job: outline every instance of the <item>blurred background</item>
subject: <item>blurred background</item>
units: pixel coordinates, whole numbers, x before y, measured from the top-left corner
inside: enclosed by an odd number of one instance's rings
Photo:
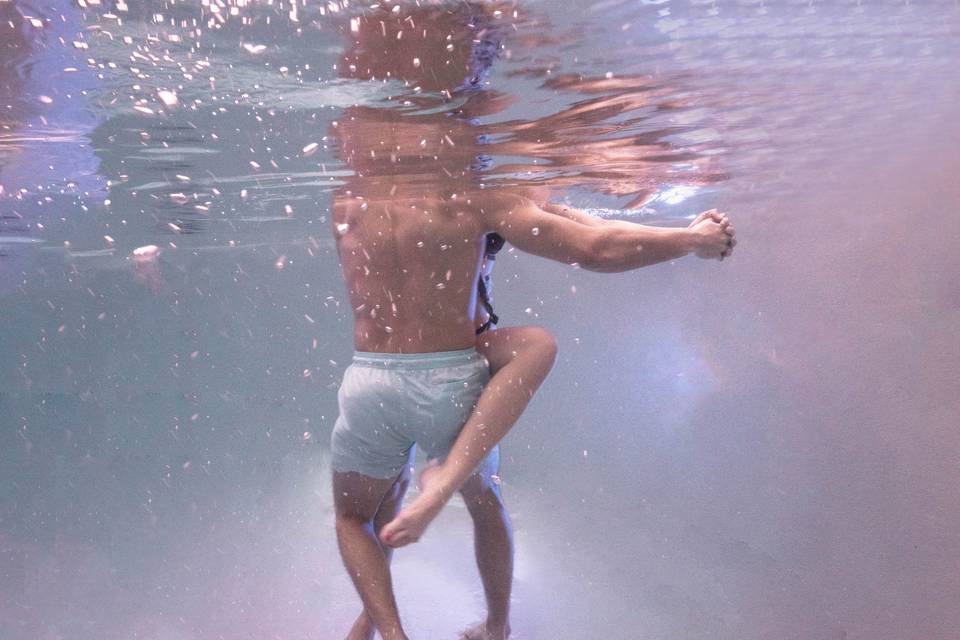
[[[538,324],[556,333],[560,353],[554,372],[504,445],[503,486],[516,525],[517,563],[513,627],[517,639],[949,640],[960,625],[960,224],[960,84],[960,6],[953,0],[608,0],[402,6],[403,17],[430,29],[431,50],[409,68],[427,69],[447,55],[477,79],[467,96],[350,64],[381,7],[369,3],[225,0],[0,0],[0,639],[11,640],[97,639],[342,638],[360,608],[334,544],[327,458],[339,380],[352,352],[351,316],[329,227],[333,194],[377,169],[353,157],[378,141],[338,137],[339,121],[392,122],[410,135],[456,129],[457,136],[429,158],[401,158],[393,172],[421,185],[466,164],[476,189],[542,188],[553,200],[640,222],[680,226],[701,209],[722,207],[737,226],[739,246],[729,262],[683,259],[627,274],[597,275],[505,250],[497,263],[495,298],[502,325]],[[416,546],[394,558],[398,597],[411,638],[450,638],[484,613],[466,511],[454,501]]]

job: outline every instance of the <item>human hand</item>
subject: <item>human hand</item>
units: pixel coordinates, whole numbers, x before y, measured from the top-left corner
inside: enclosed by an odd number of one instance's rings
[[[704,259],[717,259],[722,261],[726,257],[730,257],[736,244],[735,231],[726,214],[716,209],[711,209],[700,214],[693,220],[687,228],[694,238],[694,251],[697,256]]]

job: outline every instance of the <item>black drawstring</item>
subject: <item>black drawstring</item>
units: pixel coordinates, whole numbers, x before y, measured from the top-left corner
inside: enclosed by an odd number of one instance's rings
[[[499,322],[499,318],[494,312],[486,281],[488,276],[481,275],[478,281],[478,296],[488,315],[488,319],[476,330],[476,334],[479,335]],[[485,252],[485,258],[488,260],[495,260],[495,256],[502,248],[505,243],[505,239],[497,233],[493,232],[487,234]]]
[[[488,315],[488,319],[476,330],[476,334],[479,335],[486,331],[499,322],[498,316],[494,313],[492,304],[490,300],[487,287],[485,282],[485,278],[481,276],[478,280],[478,293],[479,299],[482,303]]]

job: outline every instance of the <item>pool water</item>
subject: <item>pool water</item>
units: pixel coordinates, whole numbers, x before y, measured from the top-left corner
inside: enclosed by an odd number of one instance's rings
[[[959,623],[960,399],[959,124],[960,6],[955,1],[617,0],[402,6],[387,50],[375,45],[380,17],[393,3],[224,2],[0,1],[0,637],[7,639],[343,638],[360,605],[339,560],[333,533],[327,456],[340,378],[352,351],[351,317],[330,230],[333,197],[386,182],[418,194],[506,189],[535,191],[602,216],[678,226],[704,208],[723,207],[739,229],[736,256],[722,263],[685,259],[624,275],[597,275],[504,250],[495,276],[497,310],[505,324],[541,324],[556,333],[560,354],[555,371],[504,445],[503,486],[516,525],[517,561],[513,625],[516,638],[952,639]],[[451,637],[484,612],[465,510],[454,502],[419,543],[394,559],[398,598],[411,638]]]

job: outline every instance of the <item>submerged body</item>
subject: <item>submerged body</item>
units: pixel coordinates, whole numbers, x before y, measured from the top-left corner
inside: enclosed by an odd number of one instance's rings
[[[406,417],[393,425],[379,409],[351,428],[348,398],[341,397],[341,417],[334,432],[334,480],[338,537],[344,560],[365,605],[351,638],[369,638],[376,627],[384,638],[405,638],[392,590],[389,568],[390,550],[377,535],[388,525],[403,544],[415,540],[459,487],[474,518],[478,561],[490,609],[487,622],[473,638],[505,638],[509,632],[507,614],[513,561],[509,524],[495,480],[495,444],[516,420],[530,398],[530,390],[511,382],[529,369],[537,387],[547,371],[537,359],[512,358],[485,388],[478,384],[476,365],[465,360],[462,379],[443,367],[453,351],[468,358],[475,344],[476,293],[486,235],[496,231],[521,250],[599,271],[624,271],[676,258],[693,251],[706,258],[721,258],[733,251],[733,229],[722,213],[705,211],[686,229],[664,229],[612,221],[585,222],[584,215],[573,211],[552,212],[524,196],[505,192],[485,194],[461,192],[444,199],[434,198],[379,200],[350,193],[336,203],[333,225],[355,319],[355,345],[362,357],[382,361],[384,368],[397,368],[410,355],[452,386],[449,396],[422,397],[407,404],[426,408],[419,419],[426,424],[439,419],[431,407],[452,401],[465,411],[433,426],[446,435],[430,453],[439,458],[452,449],[451,457],[431,474],[420,497],[397,518],[409,477],[408,462],[416,431],[402,427]],[[469,414],[455,442],[448,437],[457,420]],[[367,388],[365,402],[382,406],[381,396]],[[406,385],[399,393],[416,393],[417,385]],[[385,387],[402,384],[395,375]],[[462,396],[462,385],[473,390]]]
[[[513,551],[511,527],[496,478],[500,461],[496,443],[509,430],[551,368],[556,351],[551,335],[539,328],[525,327],[476,332],[489,318],[477,300],[477,279],[485,261],[486,229],[478,208],[466,197],[367,200],[350,194],[336,202],[333,225],[355,316],[354,336],[357,355],[346,373],[339,395],[341,410],[333,440],[338,533],[345,562],[365,605],[348,638],[370,639],[378,627],[384,637],[402,633],[389,580],[390,548],[414,541],[455,490],[459,489],[474,521],[477,558],[488,606],[487,620],[464,634],[469,638],[506,638],[509,634],[508,612],[512,580]],[[417,500],[401,519],[397,517],[409,480],[415,440],[432,459],[442,460],[453,449],[453,463],[431,468],[422,475],[422,497],[441,495],[442,499]],[[489,407],[485,423],[463,429],[483,393]],[[381,580],[360,580],[360,574],[369,575],[373,566]],[[442,469],[461,471],[444,484]],[[450,487],[431,494],[425,485]],[[402,189],[396,182],[390,188],[395,195]]]
[[[508,24],[490,4],[464,2],[448,6],[379,8],[351,24],[352,44],[338,67],[346,77],[376,81],[389,78],[403,85],[381,108],[350,106],[335,126],[339,154],[354,173],[335,196],[332,226],[354,316],[354,343],[358,352],[340,391],[340,414],[333,435],[333,480],[337,535],[343,561],[365,606],[347,639],[371,640],[376,630],[386,640],[406,640],[393,592],[389,567],[393,547],[416,541],[455,491],[461,491],[473,521],[477,562],[488,606],[486,621],[464,633],[470,640],[502,640],[508,636],[513,554],[510,524],[496,479],[497,444],[515,423],[553,364],[556,349],[550,334],[532,327],[501,329],[477,336],[477,288],[488,234],[496,232],[520,250],[596,271],[624,271],[698,252],[701,257],[720,258],[732,251],[733,230],[720,212],[706,212],[687,229],[667,229],[603,220],[546,205],[547,194],[517,187],[485,189],[481,172],[486,146],[475,122],[499,103],[498,95],[483,86]],[[421,475],[421,495],[401,511],[415,442],[440,463]]]

